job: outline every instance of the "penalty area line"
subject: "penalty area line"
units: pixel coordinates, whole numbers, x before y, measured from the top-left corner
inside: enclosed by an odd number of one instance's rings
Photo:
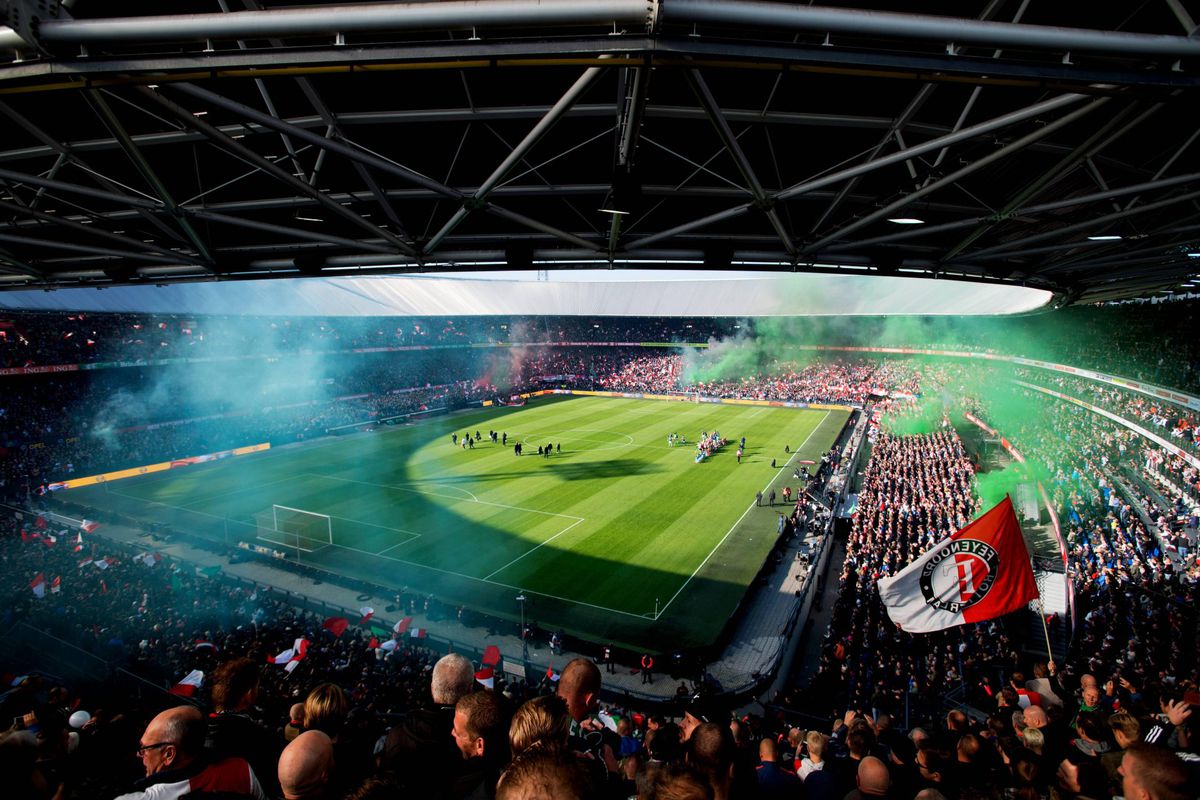
[[[497,574],[501,572],[535,552],[537,550],[553,541],[566,533],[585,520],[581,518],[570,525],[561,531],[545,540],[491,573],[482,579],[487,581]]]

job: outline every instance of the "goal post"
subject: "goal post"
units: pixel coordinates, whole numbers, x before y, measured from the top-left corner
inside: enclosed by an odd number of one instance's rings
[[[332,531],[332,518],[328,515],[302,509],[277,504],[273,504],[269,511],[265,510],[256,514],[257,532],[257,539],[273,544],[293,549],[299,553],[310,553],[333,544]]]

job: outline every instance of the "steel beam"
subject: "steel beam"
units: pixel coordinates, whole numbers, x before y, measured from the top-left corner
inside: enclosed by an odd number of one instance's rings
[[[1166,0],[1168,6],[1183,28],[1186,35],[1191,36],[1196,32],[1197,26],[1195,21],[1179,0]]]
[[[264,232],[277,234],[320,243],[337,244],[351,248],[361,248],[369,251],[383,253],[395,253],[394,248],[385,245],[349,239],[315,231],[311,231],[268,223],[231,215],[223,214],[200,208],[185,209],[185,213],[191,217]]]
[[[982,85],[977,85],[964,105],[952,129],[957,130],[962,127],[982,92]],[[1012,25],[1019,23],[1023,17],[1031,0],[1022,0],[1011,20]],[[932,169],[938,169],[948,152],[948,148],[942,148],[933,160]],[[988,19],[1000,3],[992,1],[980,16],[980,19]],[[997,48],[992,53],[992,59],[998,61],[1003,53],[1003,49]]]
[[[82,245],[60,239],[50,241],[0,232],[0,241],[29,246],[64,250],[81,253],[107,255],[128,259],[133,259],[161,263],[163,259],[161,255],[110,249],[88,245]]]
[[[1014,249],[1020,249],[1031,244],[1092,229],[1135,216],[1160,210],[1182,202],[1186,202],[1200,198],[1200,191],[1192,191],[1171,198],[1105,215],[1051,231],[1026,237],[967,254],[966,258],[971,260],[1005,254]]]
[[[884,148],[907,123],[925,102],[934,89],[934,85],[926,83],[922,85],[908,105],[894,121],[885,134],[868,154],[866,158],[868,162],[877,158]],[[841,187],[835,197],[813,224],[809,233],[814,233],[821,228],[828,219],[857,185],[862,176],[856,176]]]
[[[1090,242],[1097,247],[1089,247],[1081,254],[1040,266],[1037,272],[1049,274],[1077,268],[1104,266],[1119,266],[1143,256],[1163,256],[1173,249],[1189,245],[1200,230],[1200,224],[1178,224],[1186,220],[1173,220],[1170,226],[1150,231],[1146,238],[1151,240],[1160,239],[1157,244],[1121,249],[1098,246],[1102,243]],[[1075,249],[1084,249],[1082,244],[1077,244]],[[1187,219],[1197,219],[1196,214]],[[1059,247],[1066,248],[1066,244]]]
[[[988,120],[887,155],[822,177],[800,183],[782,191],[776,196],[776,200],[788,200],[811,191],[833,185],[860,175],[948,146],[977,137],[1070,105],[1084,99],[1085,95],[1072,93],[1059,96]]]
[[[0,200],[0,209],[8,210],[17,215],[31,218],[47,224],[59,225],[86,236],[94,236],[131,247],[140,248],[159,253],[161,255],[202,264],[201,260],[196,257],[170,250],[154,244],[142,242],[107,230],[94,224],[84,224],[59,214],[49,214],[26,207]],[[21,230],[15,226],[12,230]]]
[[[1136,109],[1138,103],[1134,102],[1115,114],[1061,160],[1029,184],[1008,201],[998,216],[1003,218],[1013,210],[1039,194],[1081,162],[1102,150],[1162,107],[1162,103],[1155,104],[1138,115],[1131,122],[1125,123],[1126,118]],[[987,234],[997,223],[991,221],[981,226],[951,248],[946,255],[947,260],[954,258],[981,237]]]
[[[805,254],[819,250],[835,241],[876,222],[894,215],[897,211],[946,186],[952,185],[964,178],[992,164],[1069,125],[1106,104],[1110,98],[1099,98],[1080,108],[1075,109],[1053,121],[961,168],[849,224],[802,248],[801,252]]]
[[[317,93],[309,78],[301,76],[294,79],[297,85],[327,126],[326,138],[332,135],[345,139],[339,124],[331,111]],[[370,190],[381,210],[403,236],[407,236],[405,227],[392,206],[369,171],[360,162],[353,162],[353,167]],[[320,150],[312,173],[307,183],[315,187],[318,174],[328,151]],[[242,0],[248,11],[262,10],[259,0]],[[282,49],[286,46],[281,39],[273,38],[269,40],[273,47]],[[255,78],[266,100],[266,90],[261,79]],[[268,109],[277,119],[280,115],[268,104]],[[290,139],[281,134],[290,150]],[[239,48],[245,49],[244,44],[239,39]],[[226,0],[221,0],[223,10],[227,10],[224,4]],[[303,172],[296,160],[298,172]]]
[[[243,52],[238,50],[176,54],[93,56],[11,64],[0,71],[0,92],[73,91],[86,87],[88,79],[113,83],[163,83],[175,80],[246,78],[250,69],[276,77],[307,75],[352,74],[361,71],[476,69],[561,65],[565,60],[583,65],[611,55],[652,67],[687,67],[689,59],[720,59],[735,67],[759,69],[767,62],[789,71],[876,77],[904,80],[1022,86],[1032,89],[1072,86],[1098,94],[1121,90],[1138,93],[1161,88],[1196,88],[1200,79],[1195,73],[1174,71],[1166,64],[1150,69],[1144,64],[1115,67],[1083,66],[1052,61],[1005,61],[959,54],[947,55],[784,43],[706,38],[623,35],[580,38],[497,41],[445,40],[417,44],[352,47],[320,46]]]
[[[775,202],[791,199],[812,191],[818,190],[936,149],[970,139],[1072,104],[1084,99],[1086,95],[1066,94],[977,124],[969,127],[852,167],[837,171],[828,175],[797,184],[777,194],[772,198]],[[629,244],[626,249],[635,249],[671,236],[697,229],[713,222],[735,218],[748,211],[752,204],[743,204],[638,240]]]
[[[233,139],[179,105],[148,88],[140,87],[139,91],[182,123],[201,133],[214,145],[270,175],[300,195],[309,198],[330,212],[391,243],[396,250],[411,256],[416,256],[416,250],[409,244],[365,219],[313,187],[305,181],[288,172],[251,149],[238,140]]]
[[[44,273],[26,261],[5,248],[0,248],[0,261],[8,265],[4,272],[11,274],[23,274],[39,279],[44,279]]]
[[[459,192],[401,165],[366,152],[361,148],[352,146],[315,134],[203,88],[187,83],[171,84],[172,89],[247,119],[251,119],[263,126],[281,132],[286,132],[298,139],[396,177],[448,197],[461,200],[463,196]]]
[[[338,126],[345,128],[364,125],[455,123],[541,118],[551,106],[532,106],[465,109],[376,111],[340,113],[337,117]],[[723,109],[724,116],[732,122],[790,126],[889,129],[892,120],[882,117],[781,112],[764,112],[748,109]],[[191,129],[130,135],[134,142],[141,147],[199,142],[205,138]],[[646,104],[646,118],[662,119],[699,120],[706,118],[701,108]],[[114,137],[61,143],[76,156],[83,153],[116,149],[120,146]],[[0,151],[0,162],[49,156],[59,151],[48,144]],[[568,114],[569,118],[610,116],[615,112],[613,104],[576,104]],[[233,125],[213,126],[226,135],[261,135],[269,130],[255,123],[241,123]],[[327,122],[318,114],[283,119],[291,126],[310,129],[327,127]],[[911,122],[908,128],[925,136],[937,136],[956,130],[939,125]],[[1056,146],[1040,146],[1039,151],[1060,152],[1063,148]]]
[[[0,25],[0,52],[9,52],[29,50],[35,50],[14,29],[6,25]]]
[[[819,35],[840,34],[886,39],[908,39],[944,44],[971,45],[1057,52],[1085,52],[1111,55],[1156,57],[1174,59],[1200,57],[1200,42],[1186,37],[997,22],[974,19],[766,2],[759,0],[664,0],[661,16],[664,24],[711,25],[723,28],[749,28],[805,32]]]
[[[1178,59],[1200,57],[1200,43],[1185,37],[1021,24],[1016,25],[982,20],[737,0],[494,0],[488,2],[451,1],[435,3],[394,3],[288,8],[220,14],[190,14],[81,20],[45,20],[38,29],[39,40],[46,45],[102,45],[272,37],[329,36],[337,34],[503,26],[566,26],[623,24],[651,28],[658,13],[664,23],[808,32],[1000,47]],[[0,41],[15,49],[16,43],[7,36]]]
[[[617,162],[619,166],[627,166],[631,164],[639,141],[642,122],[646,112],[650,71],[642,67],[629,67],[626,71],[632,74],[633,79],[625,109],[618,122],[619,136]]]
[[[475,208],[482,207],[491,191],[575,103],[603,71],[603,67],[590,67],[584,72],[482,183],[476,190],[438,231],[430,239],[423,248],[424,253],[432,252],[470,213]]]
[[[1200,173],[1189,173],[1169,178],[1149,181],[1096,193],[1016,209],[1010,213],[1009,218],[1030,217],[1039,214],[1104,201],[1125,195],[1165,189],[1200,181]],[[970,227],[993,219],[996,215],[986,215],[935,225],[915,226],[911,229],[873,238],[859,240],[851,245],[835,246],[827,249],[837,250],[852,246],[857,247],[892,243]]]
[[[110,132],[120,141],[127,155],[142,176],[152,188],[168,213],[172,215],[183,232],[203,261],[212,264],[212,258],[208,247],[188,221],[182,215],[169,190],[159,177],[134,143],[129,138],[124,128],[100,93],[95,90],[89,90],[87,96]]]
[[[0,168],[0,179],[76,194],[124,206],[151,211],[163,211],[162,205],[157,202],[78,185],[11,170]]]
[[[505,208],[489,204],[486,208],[487,212],[500,217],[517,223],[529,228],[543,232],[591,251],[596,251],[600,249],[599,245],[575,235]]]
[[[1175,162],[1196,140],[1200,135],[1200,127],[1196,127],[1188,137],[1156,172],[1153,177],[1155,180],[1159,178],[1173,166]],[[1136,204],[1140,198],[1134,196],[1126,206],[1132,206]]]
[[[735,218],[749,211],[754,205],[747,203],[724,210],[661,232],[643,237],[628,243],[624,249],[629,250],[641,249],[653,243],[708,226],[709,225]]]
[[[128,188],[108,178],[87,164],[66,145],[60,142],[5,103],[0,100],[0,112],[39,141],[51,151],[66,158],[89,175],[89,177],[117,197],[129,197],[124,193]],[[138,203],[130,201],[117,201],[138,210],[139,216],[146,222],[159,230],[169,238],[184,243],[179,233]],[[162,210],[160,206],[154,205],[153,210],[157,211]],[[119,148],[121,143],[114,141]]]
[[[260,11],[44,21],[38,31],[40,41],[48,45],[104,45],[258,38],[329,36],[358,33],[373,35],[386,32],[528,26],[588,26],[635,25],[645,29],[653,24],[657,3],[652,0],[448,0],[444,2],[385,3],[287,7]]]
[[[772,205],[773,201],[768,195],[727,121],[722,115],[721,110],[699,71],[693,69],[686,73],[692,88],[713,125],[722,143],[750,188],[757,207],[762,210],[789,254],[795,254],[796,246]]]
[[[650,69],[642,67],[630,67],[625,70],[626,79],[620,83],[625,88],[625,97],[618,96],[617,133],[615,169],[630,172],[632,168],[633,155],[640,141],[642,121],[645,116],[650,76]],[[609,225],[607,249],[610,257],[617,251],[620,239],[620,235],[624,214],[612,214]],[[627,80],[632,75],[632,81]]]

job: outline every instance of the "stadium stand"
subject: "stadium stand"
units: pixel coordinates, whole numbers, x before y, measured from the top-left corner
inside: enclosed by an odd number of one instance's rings
[[[10,785],[28,796],[113,797],[228,767],[230,757],[257,770],[245,793],[283,784],[283,796],[369,796],[402,790],[416,778],[407,770],[437,769],[419,778],[439,796],[455,797],[485,769],[502,769],[501,794],[528,780],[557,781],[580,797],[652,796],[665,785],[692,785],[744,797],[877,795],[891,797],[1096,797],[1157,781],[1163,797],[1188,796],[1194,776],[1198,590],[1194,467],[1114,421],[1015,383],[1010,387],[1023,412],[1014,416],[1005,396],[972,391],[1009,375],[960,361],[819,357],[802,364],[775,360],[736,380],[687,380],[689,354],[584,346],[533,348],[488,381],[462,379],[498,363],[478,354],[433,365],[400,354],[370,357],[294,394],[306,404],[290,413],[239,413],[245,406],[223,398],[199,411],[237,414],[236,425],[145,417],[159,427],[117,430],[111,456],[95,448],[81,424],[115,394],[155,382],[155,368],[123,369],[95,382],[65,375],[12,377],[5,403],[5,494],[35,512],[2,519],[4,628],[45,637],[43,671],[7,675],[0,716],[17,721],[0,739]],[[550,386],[747,399],[850,402],[870,410],[867,457],[831,603],[815,677],[783,685],[767,712],[732,714],[737,702],[697,683],[698,699],[662,705],[597,693],[603,678],[589,660],[568,664],[557,681],[490,675],[491,689],[460,679],[497,698],[486,708],[442,698],[436,649],[397,633],[389,640],[347,620],[345,626],[250,586],[195,573],[188,565],[90,544],[78,552],[36,513],[39,501],[29,490],[66,472],[122,466],[175,450],[316,437],[333,427]],[[963,411],[989,421],[1036,464],[1062,529],[1075,601],[1072,622],[1055,621],[1056,635],[1071,636],[1061,661],[1029,648],[1022,625],[1000,619],[924,636],[906,635],[888,622],[873,586],[980,511],[981,454],[958,436]],[[1191,413],[1112,386],[1024,369],[1010,376],[1086,400],[1193,449]],[[489,767],[472,748],[554,693],[582,708],[567,740]],[[288,744],[288,729],[325,731],[335,754],[309,795],[293,790],[302,749]],[[187,713],[155,717],[180,702],[256,732],[228,740],[219,751],[193,748]],[[380,759],[389,732],[403,731],[438,758],[397,771],[395,759]],[[788,532],[810,525],[815,506],[798,497],[785,515]],[[766,773],[799,771],[794,794],[771,794]],[[292,706],[306,700],[339,708],[331,723],[315,711],[298,724]],[[104,672],[86,679],[55,676],[71,658]],[[674,339],[680,331],[658,325],[620,331]],[[714,781],[713,763],[731,765],[732,782]],[[44,401],[70,395],[79,402],[64,408]],[[110,357],[132,358],[139,343]],[[813,469],[833,474],[836,458]]]

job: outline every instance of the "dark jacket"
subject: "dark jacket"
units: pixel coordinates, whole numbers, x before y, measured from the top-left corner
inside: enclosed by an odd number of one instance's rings
[[[444,798],[452,795],[448,785],[452,777],[462,772],[462,756],[451,735],[454,716],[454,706],[442,706],[435,709],[422,709],[411,712],[388,732],[380,758],[380,769],[392,774],[401,790],[400,795],[417,797]]]

